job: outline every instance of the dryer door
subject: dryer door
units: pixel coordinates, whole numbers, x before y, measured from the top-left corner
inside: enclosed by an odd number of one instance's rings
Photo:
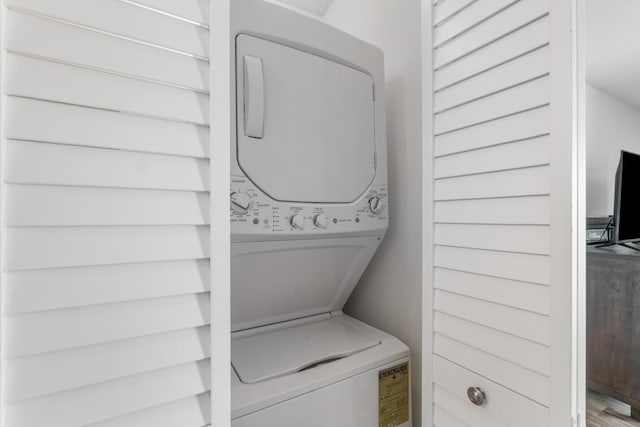
[[[294,202],[347,203],[357,200],[372,182],[375,175],[374,95],[372,78],[368,74],[310,53],[247,35],[239,35],[236,40],[237,70],[237,157],[239,166],[255,185],[275,200]]]

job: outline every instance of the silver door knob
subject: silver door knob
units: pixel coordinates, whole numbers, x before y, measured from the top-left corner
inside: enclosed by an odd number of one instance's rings
[[[467,390],[467,396],[470,402],[474,404],[474,405],[481,406],[484,404],[486,397],[484,390],[480,387],[469,387]]]

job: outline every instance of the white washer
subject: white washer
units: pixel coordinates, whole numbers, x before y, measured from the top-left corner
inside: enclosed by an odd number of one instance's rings
[[[343,314],[341,310],[380,243],[388,226],[383,54],[380,50],[323,23],[261,0],[233,0],[231,12],[235,50],[236,124],[232,139],[231,180],[232,281],[231,296],[232,335],[232,426],[237,427],[293,426],[322,427],[410,426],[409,369],[409,349],[395,338]]]

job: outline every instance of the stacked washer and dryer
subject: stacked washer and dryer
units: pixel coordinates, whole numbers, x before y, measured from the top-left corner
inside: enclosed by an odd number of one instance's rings
[[[381,242],[388,225],[383,55],[380,50],[319,21],[261,0],[233,0],[231,12],[235,54],[236,124],[232,144],[231,209],[232,423],[233,427],[379,427],[410,426],[409,349],[397,339],[344,314],[341,310]]]

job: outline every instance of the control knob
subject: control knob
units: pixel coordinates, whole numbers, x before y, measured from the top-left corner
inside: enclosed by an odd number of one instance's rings
[[[303,215],[299,214],[293,214],[290,219],[290,223],[293,228],[300,229],[300,230],[304,229],[305,224],[305,220]]]
[[[231,210],[235,213],[241,215],[247,214],[252,207],[253,203],[251,196],[247,193],[243,193],[233,192],[230,196],[230,202]]]
[[[368,205],[369,209],[372,214],[376,215],[382,212],[383,208],[383,202],[381,198],[377,196],[376,196],[369,198]]]
[[[323,214],[319,214],[314,217],[314,225],[319,228],[326,228],[328,224],[328,218]]]

